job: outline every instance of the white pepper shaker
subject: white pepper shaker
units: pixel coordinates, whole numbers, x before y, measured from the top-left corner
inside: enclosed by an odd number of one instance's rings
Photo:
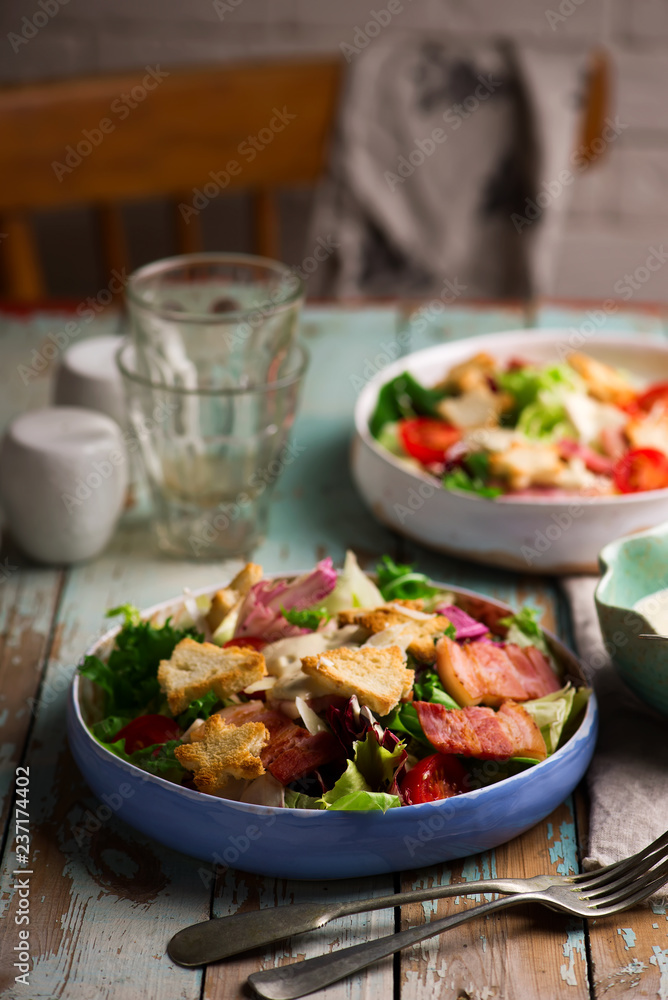
[[[123,343],[120,336],[107,335],[85,339],[69,347],[63,354],[55,374],[53,385],[53,401],[55,405],[81,407],[105,413],[125,429],[127,424],[122,379],[116,364],[116,354]]]
[[[102,551],[110,539],[123,508],[127,486],[127,458],[122,432],[117,423],[103,414],[77,407],[50,407],[22,414],[11,422],[0,445],[0,498],[8,525],[19,546],[29,555],[40,562],[60,564],[76,562],[90,558]]]

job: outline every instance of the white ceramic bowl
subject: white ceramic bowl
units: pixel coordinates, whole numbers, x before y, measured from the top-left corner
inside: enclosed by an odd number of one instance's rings
[[[577,349],[618,368],[623,368],[647,383],[668,380],[668,345],[625,336],[585,338],[571,329],[535,330],[523,329],[444,343],[409,355],[384,368],[362,389],[355,410],[356,431],[351,456],[353,479],[374,516],[389,527],[437,551],[484,563],[526,572],[558,574],[598,572],[597,555],[602,547],[613,539],[658,525],[668,517],[668,489],[611,497],[487,499],[470,494],[444,490],[433,477],[409,467],[378,444],[367,427],[382,386],[405,370],[427,385],[435,383],[453,366],[483,350],[503,362],[515,356],[540,363],[561,363],[568,352]]]

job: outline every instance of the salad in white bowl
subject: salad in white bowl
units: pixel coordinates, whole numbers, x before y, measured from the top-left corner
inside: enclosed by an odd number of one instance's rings
[[[381,387],[369,424],[371,435],[391,454],[440,479],[445,489],[463,491],[487,498],[550,498],[574,496],[605,497],[668,488],[668,381],[647,384],[585,353],[570,350],[562,363],[536,364],[519,356],[500,360],[481,350],[443,372],[437,383],[427,386],[406,370]]]
[[[129,605],[109,612],[125,616],[108,657],[87,655],[79,671],[101,689],[103,706],[89,732],[112,754],[148,772],[209,795],[255,804],[322,810],[381,810],[447,798],[503,779],[549,758],[575,731],[590,692],[560,676],[546,640],[529,608],[509,617],[475,617],[458,607],[452,593],[432,586],[423,575],[383,557],[375,582],[362,572],[350,552],[340,572],[325,558],[310,572],[294,578],[263,579],[261,567],[249,563],[227,587],[204,599],[187,598],[188,618],[160,624],[144,620]]]

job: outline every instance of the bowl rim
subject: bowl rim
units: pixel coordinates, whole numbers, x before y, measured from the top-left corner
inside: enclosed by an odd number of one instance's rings
[[[122,624],[108,630],[89,645],[77,663],[69,691],[69,699],[73,720],[93,751],[106,757],[108,763],[117,765],[129,776],[137,778],[161,788],[185,795],[185,800],[212,807],[212,801],[248,814],[268,815],[307,816],[320,815],[325,811],[272,806],[226,799],[185,787],[160,776],[151,774],[113,754],[92,735],[83,718],[80,701],[80,679],[79,668],[87,655],[96,655],[96,650],[115,636],[121,630]],[[390,809],[382,817],[396,812],[407,818],[406,809],[431,809],[450,803],[457,809],[456,802],[472,803],[484,793],[494,793],[501,786],[507,787],[512,795],[512,786],[539,768],[551,767],[559,758],[567,756],[570,746],[584,727],[591,728],[597,721],[598,707],[594,690],[590,686],[590,695],[580,725],[565,744],[539,764],[495,783],[449,798]],[[140,611],[142,619],[147,619],[179,602],[184,603],[186,597],[194,599],[212,593],[228,584],[228,579],[221,584],[202,587],[168,599]],[[481,600],[499,610],[514,613],[514,609],[506,603],[469,589],[429,579],[432,585],[459,595]],[[578,656],[550,630],[542,629],[566,660],[570,659],[577,667],[582,679],[586,684],[586,679]],[[328,809],[328,815],[335,814],[343,818],[332,822],[343,822],[347,816],[378,818],[377,811],[341,812]],[[267,575],[264,579],[288,579],[305,571],[295,571],[288,574],[282,572]]]
[[[603,607],[621,611],[632,612],[647,625],[648,632],[655,632],[654,628],[641,613],[629,606],[611,603],[602,596],[618,568],[616,562],[622,549],[639,539],[655,537],[668,537],[668,520],[656,526],[615,539],[604,546],[598,556],[601,569],[601,576],[597,583],[594,593],[595,603]]]
[[[504,331],[498,331],[458,340],[447,341],[411,352],[398,358],[372,376],[361,390],[355,404],[354,417],[356,435],[374,454],[385,461],[387,465],[420,482],[438,486],[436,493],[451,494],[471,502],[504,508],[527,507],[568,506],[578,503],[585,507],[604,507],[618,503],[639,503],[668,496],[668,488],[611,496],[589,497],[576,494],[563,497],[505,497],[489,498],[459,490],[444,490],[436,478],[421,470],[414,469],[380,445],[370,432],[368,425],[369,400],[376,398],[380,388],[403,370],[415,359],[426,360],[429,355],[436,356],[446,349],[472,344],[472,353],[479,345],[492,347],[508,337],[526,338],[528,342],[548,344],[557,340],[563,342],[567,335],[572,336],[572,330],[566,327],[540,328],[527,327]],[[668,342],[650,341],[643,343],[634,338],[621,334],[617,336],[597,336],[592,339],[593,346],[605,348],[627,348],[636,352],[654,351],[668,355]]]

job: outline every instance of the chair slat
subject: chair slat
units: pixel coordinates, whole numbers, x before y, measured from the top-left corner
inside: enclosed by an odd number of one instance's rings
[[[33,227],[28,213],[23,211],[8,211],[0,214],[0,255],[5,293],[9,299],[19,302],[32,302],[46,297],[46,290]]]
[[[253,200],[254,220],[254,249],[259,255],[276,259],[280,257],[280,246],[278,208],[275,192],[269,189],[261,189],[254,194]]]

